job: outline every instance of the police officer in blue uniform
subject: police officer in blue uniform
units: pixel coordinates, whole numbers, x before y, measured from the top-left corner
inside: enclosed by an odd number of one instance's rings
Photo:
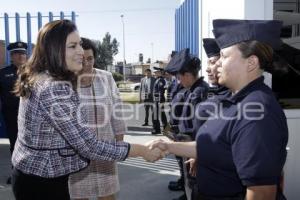
[[[203,101],[207,98],[208,85],[203,79],[203,77],[199,77],[198,74],[201,67],[200,59],[191,55],[188,48],[183,50],[173,57],[169,64],[171,66],[173,66],[173,70],[177,72],[180,82],[188,91],[188,93],[185,100],[181,117],[182,118],[179,122],[178,126],[180,134],[184,134],[191,137],[192,141],[194,139],[193,130],[193,126],[192,122],[194,117],[194,109],[197,104]]]
[[[157,67],[153,67],[154,74],[156,78],[153,88],[153,102],[154,100],[153,112],[152,116],[153,122],[153,128],[152,135],[161,134],[160,122],[160,118],[161,119],[164,129],[167,125],[167,118],[164,109],[164,104],[166,100],[165,95],[166,86],[166,82],[163,76],[164,70],[164,69]]]
[[[170,119],[169,124],[170,122],[170,128],[173,133],[178,134],[179,132],[178,126],[180,117],[182,116],[183,104],[187,96],[188,90],[182,86],[182,85],[179,80],[175,79],[177,80],[175,81],[171,91],[170,92],[171,101],[170,104],[171,110],[170,115]]]
[[[203,46],[205,51],[208,58],[207,62],[207,66],[206,70],[210,86],[208,92],[208,96],[207,100],[198,104],[197,105],[195,111],[195,116],[193,120],[193,132],[195,135],[198,131],[201,125],[206,121],[209,116],[209,112],[210,113],[214,112],[217,106],[219,101],[218,100],[228,93],[228,89],[225,87],[218,84],[217,69],[217,62],[220,58],[220,49],[215,39],[211,38],[203,38]]]
[[[182,114],[183,106],[183,104],[186,98],[186,95],[188,91],[187,89],[183,87],[179,80],[176,78],[171,88],[170,95],[170,117],[169,124],[170,126],[168,131],[167,127],[164,131],[164,134],[168,137],[175,139],[176,135],[180,133],[179,132],[178,126],[180,118]],[[184,178],[183,165],[183,161],[182,157],[180,157],[176,156],[180,171],[180,178],[176,181],[170,181],[168,185],[168,188],[173,191],[184,191]],[[176,77],[176,71],[174,72],[172,68],[169,66],[167,66],[164,71]]]
[[[0,90],[1,106],[1,110],[6,129],[6,132],[10,142],[10,149],[11,153],[13,152],[15,143],[17,138],[18,128],[17,123],[17,119],[19,104],[19,98],[15,96],[12,92],[13,91],[15,82],[17,78],[17,71],[19,67],[26,63],[26,56],[27,44],[23,42],[16,42],[14,43],[10,43],[7,47],[7,51],[10,51],[11,64],[2,68],[0,71]],[[6,182],[10,183],[10,179]]]
[[[183,140],[187,139],[194,140],[193,129],[193,124],[192,122],[194,114],[194,109],[197,104],[202,101],[206,99],[207,95],[208,88],[208,84],[202,79],[204,78],[198,76],[199,71],[201,68],[201,64],[199,59],[189,54],[189,49],[184,49],[177,53],[171,60],[166,68],[168,70],[175,72],[179,78],[181,84],[187,91],[185,96],[184,103],[182,110],[182,114],[178,123],[178,130],[179,134],[176,135],[176,140]],[[187,172],[183,172],[184,176],[186,177],[184,181],[187,181],[187,177],[188,177],[189,185],[193,184],[193,178],[188,176]],[[185,194],[177,199],[186,199],[188,194]],[[181,165],[180,168],[184,171],[185,165]]]
[[[263,71],[273,66],[273,49],[281,44],[280,33],[283,22],[271,20],[237,20],[237,24],[229,24],[224,20],[213,20],[213,31],[217,42],[221,50],[221,57],[218,63],[218,83],[225,86],[231,91],[220,100],[218,112],[212,113],[211,117],[204,123],[198,131],[195,142],[178,143],[167,141],[157,141],[153,143],[153,147],[157,147],[178,155],[197,158],[197,179],[198,199],[204,200],[225,199],[237,200],[276,199],[281,194],[278,190],[281,174],[287,156],[286,147],[288,140],[288,130],[285,114],[268,86],[264,84]]]

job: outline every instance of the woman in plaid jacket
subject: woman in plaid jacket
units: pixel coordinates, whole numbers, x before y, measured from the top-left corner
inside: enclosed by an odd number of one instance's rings
[[[83,51],[79,34],[75,25],[70,20],[58,20],[46,24],[39,32],[36,45],[30,58],[26,64],[20,69],[19,78],[16,84],[15,93],[20,96],[20,103],[18,119],[18,137],[12,159],[14,169],[12,178],[13,184],[13,190],[16,200],[55,200],[66,200],[70,199],[68,189],[68,178],[69,174],[80,170],[86,167],[90,160],[105,160],[109,161],[118,160],[124,160],[129,156],[142,156],[149,161],[153,161],[162,156],[162,152],[157,149],[154,151],[149,150],[147,145],[130,144],[121,141],[117,142],[99,141],[93,130],[87,127],[87,117],[85,111],[81,109],[79,98],[76,88],[77,78],[76,74],[82,69]]]

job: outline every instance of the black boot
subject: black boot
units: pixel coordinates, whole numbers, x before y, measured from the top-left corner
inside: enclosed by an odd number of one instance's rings
[[[176,191],[180,191],[180,190],[184,191],[184,182],[182,178],[181,178],[176,181],[170,181],[168,186],[169,190]]]
[[[8,178],[6,182],[6,184],[11,184],[11,176],[9,177]]]
[[[187,200],[186,194],[184,192],[184,194],[179,197],[180,198],[172,199],[175,200]]]

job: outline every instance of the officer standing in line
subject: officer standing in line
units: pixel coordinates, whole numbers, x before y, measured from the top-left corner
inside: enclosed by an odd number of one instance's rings
[[[206,100],[209,86],[207,82],[205,82],[203,77],[199,77],[199,71],[201,68],[201,63],[200,59],[189,54],[189,49],[185,49],[178,53],[176,57],[174,56],[173,62],[178,64],[173,67],[177,70],[180,82],[184,87],[188,89],[188,92],[183,109],[181,118],[182,118],[179,122],[178,128],[180,133],[191,137],[192,141],[194,139],[193,128],[194,109],[197,104],[205,100]]]
[[[173,57],[166,68],[166,69],[177,73],[179,80],[181,84],[187,91],[185,96],[184,103],[182,110],[181,118],[178,124],[178,130],[179,134],[176,135],[176,141],[180,141],[184,140],[188,138],[192,140],[194,139],[193,130],[193,123],[194,109],[197,103],[201,102],[206,99],[208,90],[208,85],[203,79],[203,77],[199,77],[199,71],[201,68],[201,62],[198,58],[193,56],[189,54],[189,49],[184,49]],[[185,185],[187,186],[184,194],[177,199],[179,200],[183,200],[190,196],[190,189],[186,189],[190,187],[190,184],[192,184],[196,181],[189,177],[186,169],[186,165],[183,165],[183,161],[180,167],[183,171]]]
[[[208,112],[209,113],[213,113],[219,99],[224,95],[228,93],[228,88],[225,87],[218,84],[217,69],[217,63],[220,58],[220,49],[216,42],[216,40],[212,38],[203,38],[203,46],[205,51],[208,58],[207,63],[207,67],[206,71],[208,76],[208,81],[210,85],[208,92],[208,97],[206,101],[200,103],[196,106],[195,113],[195,117],[193,121],[193,133],[196,134],[201,125],[206,121],[209,116]]]
[[[10,142],[10,149],[11,153],[13,152],[15,143],[17,138],[18,128],[17,124],[17,120],[19,104],[19,98],[15,96],[12,92],[14,88],[15,81],[17,80],[17,71],[19,67],[26,63],[27,57],[26,52],[27,54],[27,44],[23,42],[16,42],[14,43],[10,43],[7,47],[7,51],[10,51],[11,64],[2,68],[0,71],[0,90],[1,106],[1,110],[6,129],[6,132]],[[9,177],[6,184],[10,184],[11,181]]]
[[[168,127],[164,130],[164,134],[174,140],[176,134],[179,134],[178,126],[180,117],[181,117],[183,108],[183,104],[186,98],[187,90],[187,89],[183,87],[180,83],[180,82],[176,77],[176,79],[172,88],[170,92],[170,114],[169,127]],[[180,176],[178,180],[174,181],[170,181],[168,185],[169,190],[176,191],[184,191],[184,181],[183,162],[182,157],[176,156],[180,171]],[[173,72],[171,68],[169,66],[168,69],[166,67],[165,71],[175,77],[177,72]]]
[[[153,99],[154,103],[152,119],[153,119],[153,128],[152,135],[161,134],[160,121],[160,116],[164,129],[167,125],[167,118],[164,109],[164,104],[166,100],[165,98],[166,82],[163,76],[164,69],[158,67],[154,67],[154,74],[156,78],[153,89]]]
[[[220,105],[223,109],[212,115],[210,119],[205,122],[197,132],[196,142],[179,143],[167,141],[168,142],[159,141],[155,144],[153,143],[152,148],[158,147],[171,153],[182,156],[197,158],[197,181],[198,199],[233,199],[240,200],[245,199],[249,200],[264,199],[280,199],[281,192],[279,187],[281,174],[287,156],[286,147],[288,140],[288,129],[285,115],[270,88],[264,84],[263,70],[273,70],[274,61],[273,50],[281,44],[280,33],[282,22],[274,20],[236,20],[239,24],[228,24],[226,20],[219,19],[213,21],[213,31],[221,51],[221,58],[218,62],[218,83],[227,87],[231,91],[221,99]],[[251,109],[255,108],[257,112],[250,112],[244,106],[250,104]]]
[[[208,96],[206,100],[197,104],[195,108],[195,116],[193,120],[193,135],[196,135],[199,129],[206,121],[210,117],[210,113],[214,113],[216,108],[219,103],[219,101],[222,97],[228,93],[228,89],[225,87],[218,84],[217,70],[218,66],[217,63],[220,58],[220,49],[216,42],[216,40],[212,38],[203,38],[203,46],[207,56],[208,57],[206,70],[210,86],[208,90]],[[189,163],[189,168],[190,166],[189,173],[191,177],[196,177],[197,173],[197,165],[196,167],[197,159],[191,158],[185,163]],[[192,198],[197,199],[197,184],[196,182],[192,187]]]

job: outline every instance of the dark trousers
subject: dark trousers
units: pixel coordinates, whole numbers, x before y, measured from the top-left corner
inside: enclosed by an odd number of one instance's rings
[[[3,112],[3,117],[5,125],[6,131],[6,133],[9,139],[10,143],[10,152],[12,153],[14,149],[15,143],[17,139],[18,129],[17,121],[17,117],[18,111],[16,110],[10,110]]]
[[[180,177],[179,181],[180,183],[178,184],[182,184],[184,187],[185,183],[184,177],[184,173],[183,166],[184,168],[183,158],[178,156],[175,156],[179,166],[180,172]]]
[[[148,124],[149,120],[149,112],[151,109],[152,113],[152,125],[153,123],[153,102],[149,101],[146,101],[146,99],[144,103],[145,113],[145,121],[144,119],[145,124]]]
[[[155,132],[161,132],[160,125],[160,117],[162,122],[162,123],[165,128],[167,125],[167,118],[164,110],[164,106],[163,103],[155,102],[154,105],[152,118],[153,120],[153,128]]]
[[[16,200],[70,200],[68,186],[68,175],[55,178],[43,178],[38,176],[30,175],[25,174],[18,170],[14,168],[12,178],[12,187],[14,195]]]

